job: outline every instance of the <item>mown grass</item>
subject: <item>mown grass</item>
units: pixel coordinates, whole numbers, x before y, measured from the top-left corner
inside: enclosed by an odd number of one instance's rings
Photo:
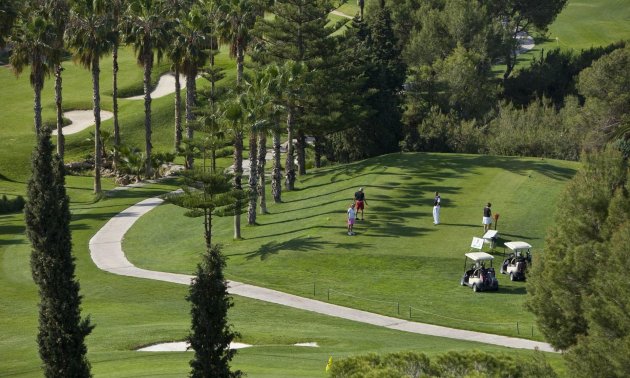
[[[180,377],[187,374],[191,353],[142,353],[133,350],[152,343],[184,340],[190,329],[189,305],[185,300],[187,287],[180,285],[117,276],[98,270],[90,260],[87,244],[93,233],[115,214],[142,199],[172,190],[173,186],[164,184],[110,193],[105,199],[95,203],[89,190],[91,179],[84,177],[68,177],[68,187],[72,200],[72,215],[73,247],[83,299],[83,315],[90,315],[96,327],[86,341],[95,377]],[[251,377],[325,377],[324,367],[329,356],[340,357],[368,352],[387,352],[412,349],[434,354],[449,350],[479,349],[497,353],[508,349],[460,341],[397,332],[244,298],[236,297],[234,307],[230,312],[230,319],[241,334],[240,341],[255,346],[239,352],[234,362],[235,368],[243,369]],[[22,215],[2,215],[0,221],[0,297],[2,341],[0,345],[0,376],[23,377],[39,377],[41,373],[35,338],[37,331],[37,289],[30,276],[29,255],[30,247],[23,234]],[[318,342],[319,348],[292,347],[297,342]],[[558,355],[549,355],[550,361],[563,368]],[[523,356],[531,355],[530,351],[516,351]]]
[[[592,47],[605,46],[618,41],[630,39],[630,7],[627,0],[595,0],[591,1],[585,0],[571,0],[550,26],[546,34],[533,33],[536,45],[533,49],[523,54],[519,55],[517,68],[529,66],[532,59],[540,57],[541,52],[557,48],[565,50],[574,50],[578,52]]]
[[[525,240],[535,246],[535,255],[544,249],[544,235],[552,220],[552,214],[559,192],[578,167],[577,163],[548,160],[449,154],[393,154],[361,162],[315,170],[300,180],[297,191],[283,194],[283,203],[269,205],[270,214],[257,217],[257,226],[245,226],[242,232],[243,240],[232,241],[232,219],[218,218],[214,220],[214,240],[224,244],[229,259],[228,278],[388,315],[409,318],[410,306],[412,320],[515,336],[541,338],[532,316],[524,310],[525,284],[500,277],[501,288],[498,293],[475,294],[459,285],[464,263],[464,253],[469,251],[471,238],[483,234],[481,223],[482,209],[486,202],[492,202],[494,211],[500,213],[499,230],[503,240]],[[140,219],[125,237],[124,248],[132,262],[149,269],[188,273],[192,271],[203,249],[200,219],[184,218],[182,209],[164,204]],[[345,231],[345,211],[359,186],[365,187],[368,205],[365,220],[355,225],[357,236],[349,237]],[[442,225],[432,225],[432,201],[435,190],[442,194]],[[499,247],[495,267],[499,262],[503,250]]]

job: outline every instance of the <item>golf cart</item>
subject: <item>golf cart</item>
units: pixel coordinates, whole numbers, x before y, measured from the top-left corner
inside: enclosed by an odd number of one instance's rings
[[[495,271],[492,266],[493,256],[484,252],[470,252],[465,254],[464,274],[461,279],[460,284],[463,286],[468,286],[472,288],[474,292],[490,290],[494,291],[498,290],[498,281],[495,275]],[[477,238],[473,238],[472,248],[479,248],[479,242],[483,247],[483,239]],[[488,260],[490,263],[490,267],[486,267],[485,265]],[[469,260],[472,262],[469,267]]]
[[[504,242],[504,246],[512,252],[504,260],[500,269],[500,273],[509,275],[511,281],[520,280],[526,281],[526,271],[530,263],[531,265],[531,245],[525,242],[520,241]]]

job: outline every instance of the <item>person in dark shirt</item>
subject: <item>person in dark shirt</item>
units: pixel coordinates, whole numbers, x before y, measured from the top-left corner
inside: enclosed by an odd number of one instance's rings
[[[363,186],[354,194],[354,198],[356,205],[357,219],[359,211],[361,211],[361,220],[363,220],[364,216],[364,208],[367,204],[367,200],[366,202],[365,197]]]
[[[492,220],[491,203],[487,203],[483,210],[483,214],[482,223],[484,227],[484,234],[489,230],[491,223],[492,225]]]

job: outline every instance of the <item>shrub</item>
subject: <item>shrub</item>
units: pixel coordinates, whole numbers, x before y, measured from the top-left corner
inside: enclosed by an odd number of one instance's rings
[[[0,214],[4,214],[11,213],[20,212],[24,209],[25,201],[22,196],[18,196],[14,199],[10,199],[4,194],[0,200]]]

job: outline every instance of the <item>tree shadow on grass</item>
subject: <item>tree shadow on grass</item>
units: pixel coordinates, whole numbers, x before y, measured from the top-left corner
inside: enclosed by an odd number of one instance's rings
[[[298,229],[287,230],[287,231],[278,233],[268,234],[252,237],[243,237],[244,240],[251,240],[267,238],[275,237],[283,235],[287,235],[289,234],[310,231],[320,228],[338,229],[341,227],[337,226],[323,226],[319,225],[321,226],[306,227]]]
[[[283,242],[272,241],[262,245],[258,250],[246,254],[246,260],[258,259],[262,261],[267,260],[270,256],[278,254],[280,251],[303,252],[321,250],[325,248],[357,248],[355,247],[364,248],[369,246],[365,243],[336,243],[323,240],[321,237],[305,237],[303,236]]]
[[[522,282],[522,286],[500,286],[498,292],[502,294],[519,295],[524,295],[527,293],[526,288]]]
[[[387,237],[417,237],[427,233],[429,230],[428,228],[414,227],[409,226],[402,222],[389,221],[385,224],[381,223],[375,224],[368,224],[369,233],[365,234],[365,237],[376,237],[380,238]],[[364,223],[359,223],[357,229],[357,233],[361,233],[361,225]]]

